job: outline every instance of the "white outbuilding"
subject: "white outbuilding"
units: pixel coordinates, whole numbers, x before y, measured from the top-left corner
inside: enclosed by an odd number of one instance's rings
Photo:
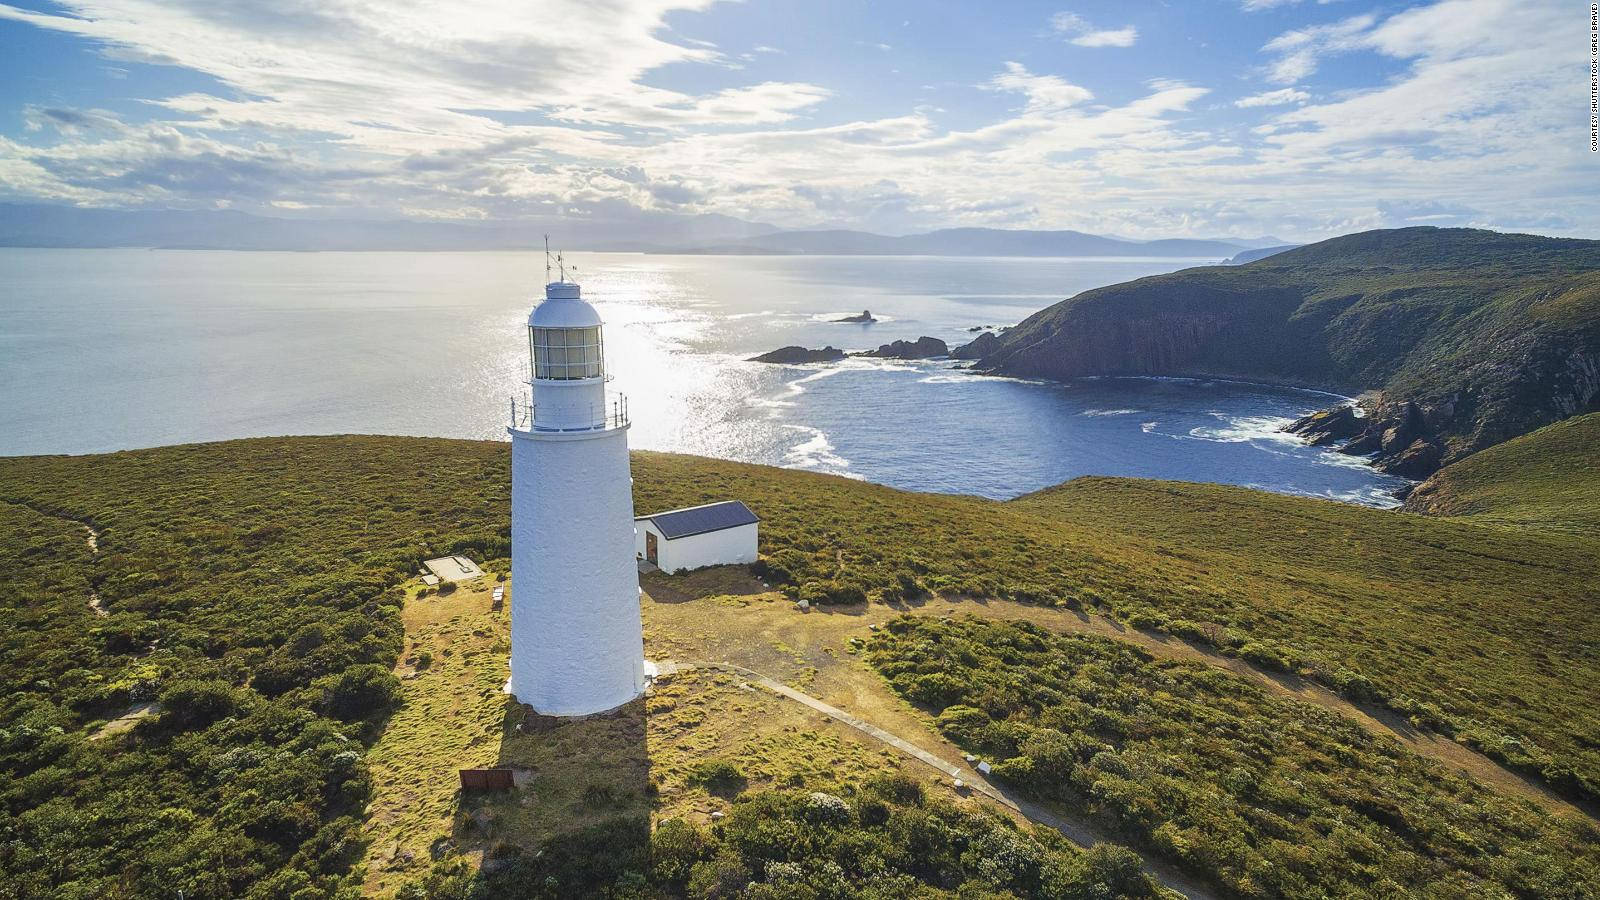
[[[757,560],[759,519],[743,502],[734,500],[674,510],[634,518],[637,558],[650,562],[668,574],[714,565],[751,564]]]

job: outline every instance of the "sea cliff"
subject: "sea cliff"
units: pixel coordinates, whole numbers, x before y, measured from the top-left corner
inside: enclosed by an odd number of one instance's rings
[[[956,349],[951,356],[977,359],[977,369],[996,374],[1060,379],[1094,375],[1149,375],[1225,377],[1366,395],[1362,417],[1303,420],[1294,429],[1313,440],[1343,443],[1352,453],[1372,454],[1379,469],[1422,479],[1443,465],[1563,418],[1600,408],[1600,242],[1502,234],[1472,229],[1412,228],[1350,235],[1291,250],[1242,266],[1196,268],[1087,291],[1041,311],[1002,335]]]

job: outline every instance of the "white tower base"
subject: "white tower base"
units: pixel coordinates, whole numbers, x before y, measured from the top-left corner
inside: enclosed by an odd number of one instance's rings
[[[625,422],[587,431],[542,431],[532,425],[512,429],[512,636],[510,693],[539,713],[551,716],[582,716],[612,710],[642,695],[645,685],[640,596],[634,550],[631,480]]]

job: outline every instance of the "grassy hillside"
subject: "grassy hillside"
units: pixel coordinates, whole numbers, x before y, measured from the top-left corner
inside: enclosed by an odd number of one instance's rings
[[[0,570],[7,586],[0,622],[0,879],[10,897],[200,896],[204,897],[332,896],[359,854],[360,818],[370,789],[361,751],[391,707],[397,683],[389,671],[401,646],[395,586],[426,550],[459,546],[485,550],[498,540],[487,505],[505,471],[494,447],[477,454],[420,442],[338,439],[312,442],[265,441],[87,457],[0,459]],[[125,730],[101,728],[129,711],[156,711]],[[91,550],[84,521],[99,531]],[[108,613],[96,616],[91,597]]]
[[[1367,423],[1383,425],[1374,442],[1393,424],[1407,423],[1405,439],[1383,453],[1396,458],[1418,437],[1438,449],[1412,456],[1424,471],[1600,404],[1600,242],[1456,229],[1412,228],[1344,236],[1286,252],[1243,266],[1196,268],[1088,291],[1041,311],[1000,337],[998,348],[984,355],[980,367],[1003,374],[1056,377],[1108,374],[1222,375],[1316,386],[1351,393],[1381,389],[1389,403],[1413,402],[1419,411],[1389,409]]]
[[[507,553],[509,482],[505,444],[377,437],[251,440],[84,457],[0,458],[0,565],[10,589],[0,607],[0,809],[0,874],[24,896],[103,896],[122,883],[135,896],[183,885],[189,897],[337,891],[348,877],[369,782],[362,748],[379,733],[396,696],[388,672],[401,652],[399,586],[426,556],[460,550],[491,562]],[[1597,543],[1581,536],[1392,513],[1230,488],[1092,478],[1011,503],[905,492],[827,476],[664,454],[635,454],[636,504],[642,512],[737,496],[763,516],[761,577],[786,593],[822,604],[860,600],[899,602],[930,591],[1093,610],[1189,636],[1266,665],[1301,670],[1356,697],[1372,697],[1535,773],[1570,794],[1600,795],[1600,679],[1595,679]],[[120,733],[97,738],[103,724],[153,699],[161,710]],[[98,553],[86,544],[85,521],[99,530]]]
[[[1132,618],[1226,647],[1264,664],[1300,670],[1357,698],[1369,696],[1513,765],[1541,772],[1548,782],[1595,797],[1600,769],[1600,722],[1583,687],[1594,668],[1593,584],[1600,575],[1600,541],[1582,537],[1491,530],[1467,523],[1269,494],[1224,486],[1089,477],[1012,501],[1074,527],[1097,530],[1107,544],[1126,542],[1180,558],[1202,573],[1154,609],[1131,612]]]
[[[1406,510],[1449,516],[1468,516],[1478,522],[1567,532],[1574,534],[1600,535],[1600,413],[1571,418],[1489,449],[1441,470],[1407,497]]]
[[[1600,891],[1600,831],[1590,821],[1545,818],[1539,809],[1504,799],[1387,741],[1373,741],[1355,725],[1316,706],[1276,699],[1251,684],[1198,663],[1156,662],[1141,651],[1104,638],[1056,635],[1031,624],[903,617],[873,637],[869,657],[899,693],[937,715],[941,730],[969,751],[996,760],[995,775],[1035,796],[1085,806],[1112,821],[1123,832],[1210,877],[1235,897],[1286,897],[1386,895],[1583,897]]]

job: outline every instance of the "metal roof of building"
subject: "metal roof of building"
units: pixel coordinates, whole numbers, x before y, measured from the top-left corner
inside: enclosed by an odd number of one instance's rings
[[[666,539],[674,539],[757,523],[760,519],[741,501],[733,500],[636,517],[642,520],[649,520]]]

